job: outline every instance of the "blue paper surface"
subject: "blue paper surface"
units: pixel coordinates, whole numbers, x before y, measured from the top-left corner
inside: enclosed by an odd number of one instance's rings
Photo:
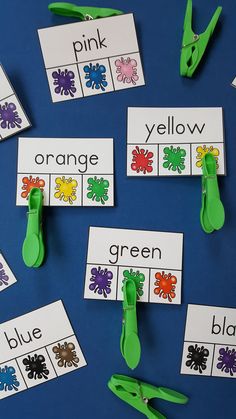
[[[235,49],[236,33],[234,0],[229,0],[223,4],[223,12],[203,63],[192,80],[179,77],[179,60],[186,0],[163,0],[146,2],[133,0],[104,2],[97,0],[96,6],[120,8],[127,12],[134,12],[147,86],[53,105],[51,100],[37,34],[38,28],[71,22],[76,20],[52,15],[47,9],[48,1],[12,0],[1,3],[0,46],[0,59],[33,125],[23,136],[35,137],[115,137],[115,208],[46,208],[44,212],[44,227],[47,249],[47,258],[42,268],[34,270],[25,267],[21,255],[21,248],[26,229],[26,208],[15,207],[17,151],[17,136],[0,143],[1,178],[0,183],[1,208],[0,213],[1,249],[19,282],[0,295],[0,323],[62,298],[88,363],[87,367],[1,401],[1,411],[6,419],[59,419],[74,417],[85,419],[128,418],[141,417],[138,412],[123,403],[108,390],[106,384],[112,374],[117,373],[134,376],[157,385],[171,387],[188,395],[191,399],[188,405],[180,406],[165,402],[154,402],[167,417],[184,419],[215,418],[232,419],[235,414],[233,391],[235,384],[232,379],[179,375],[180,370],[187,303],[235,307],[235,246],[236,174],[235,170],[236,138],[235,116],[236,106],[236,90],[230,86],[236,72]],[[141,364],[134,372],[128,370],[120,353],[119,342],[121,327],[121,304],[117,302],[88,301],[83,299],[88,233],[89,225],[172,231],[181,231],[185,233],[184,253],[183,304],[179,306],[143,304],[139,306],[139,327],[142,350]],[[199,222],[201,199],[201,178],[126,178],[126,114],[127,106],[210,106],[223,106],[225,127],[228,176],[220,179],[221,196],[226,210],[226,224],[222,230],[208,236],[202,232]],[[194,0],[195,12],[194,17],[196,33],[204,30],[218,4],[217,0]],[[94,5],[85,0],[83,5]]]

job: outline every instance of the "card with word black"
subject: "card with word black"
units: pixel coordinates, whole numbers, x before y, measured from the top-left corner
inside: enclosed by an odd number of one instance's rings
[[[37,187],[42,190],[44,198],[44,205],[49,206],[98,206],[102,207],[109,206],[114,206],[114,174],[113,139],[108,138],[104,139],[74,138],[70,139],[62,138],[19,138],[18,145],[17,193],[16,202],[16,206],[28,205],[28,199],[30,191],[33,187]]]
[[[0,63],[0,140],[5,139],[31,126],[30,122],[15,92],[12,86],[2,65]]]
[[[51,95],[53,103],[56,102],[115,91],[127,88],[145,85],[133,14],[122,15],[68,24],[38,30],[41,47]]]
[[[226,175],[224,134],[223,125],[223,113],[222,108],[150,108],[134,107],[128,108],[127,135],[127,176],[181,176],[202,175],[202,160],[206,153],[211,152],[215,158],[217,169],[217,174],[222,175]]]
[[[183,255],[183,233],[178,233],[135,230],[96,227],[90,227],[85,281],[84,298],[106,300],[117,300],[121,301],[123,299],[122,290],[123,282],[130,278],[136,282],[138,301],[143,302],[175,304],[181,304],[182,261]]]
[[[81,349],[65,310],[63,303],[60,300],[26,314],[1,324],[0,327],[0,343],[1,347],[0,356],[0,373],[1,377],[0,394],[0,399],[16,394],[22,391],[46,382],[72,371],[77,370],[87,365]]]
[[[188,305],[184,341],[182,361],[181,374],[186,374],[204,376],[209,376],[225,378],[236,378],[236,309],[220,307],[195,305]]]

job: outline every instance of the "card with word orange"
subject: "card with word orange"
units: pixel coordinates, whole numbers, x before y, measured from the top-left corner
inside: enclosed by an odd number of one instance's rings
[[[114,205],[114,173],[113,150],[113,139],[108,138],[104,139],[74,138],[70,139],[62,138],[19,138],[18,149],[17,190],[16,204],[20,206],[24,205],[28,205],[28,199],[30,191],[33,187],[37,187],[42,190],[44,199],[44,205],[49,206],[98,206],[102,207]]]

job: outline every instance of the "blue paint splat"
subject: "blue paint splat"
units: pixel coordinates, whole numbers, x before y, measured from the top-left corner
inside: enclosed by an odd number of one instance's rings
[[[105,87],[107,87],[108,83],[106,80],[106,74],[105,76],[106,71],[106,67],[104,65],[100,65],[97,63],[98,64],[94,65],[93,66],[91,62],[89,66],[88,65],[84,66],[84,72],[86,73],[85,78],[87,80],[86,85],[89,88],[95,89],[105,91]]]
[[[20,386],[20,382],[17,380],[15,368],[11,366],[6,366],[2,368],[0,368],[0,391],[4,391],[3,390],[7,391],[11,391],[13,390],[18,391],[18,387]]]

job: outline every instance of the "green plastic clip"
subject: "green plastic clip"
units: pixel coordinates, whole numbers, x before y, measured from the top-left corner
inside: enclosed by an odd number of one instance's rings
[[[22,250],[22,254],[24,262],[28,267],[34,267],[36,268],[42,265],[44,259],[45,251],[43,240],[42,229],[42,214],[43,196],[42,191],[38,188],[32,188],[30,192],[28,204],[29,208],[28,213],[28,219],[26,235],[23,245]]]
[[[122,332],[120,342],[120,346],[121,352],[128,366],[132,369],[136,368],[139,363],[141,354],[141,348],[139,339],[138,335],[137,318],[136,308],[137,296],[137,291],[135,282],[131,279],[124,280],[123,291],[123,311]]]
[[[149,405],[149,400],[154,398],[158,398],[167,401],[178,404],[186,404],[188,401],[188,397],[180,393],[170,389],[163,387],[156,387],[150,384],[145,383],[129,377],[122,375],[113,375],[109,381],[108,384],[109,389],[118,397],[125,402],[137,410],[142,413],[149,419],[166,419],[166,417],[156,410]]]
[[[182,44],[180,63],[180,72],[181,76],[192,77],[200,62],[204,54],[207,47],[209,41],[214,31],[222,10],[222,7],[218,6],[206,30],[202,33],[198,35],[193,32],[192,27],[192,0],[187,0],[187,4],[183,31],[184,29]]]
[[[48,9],[53,13],[58,15],[77,18],[83,21],[86,20],[91,20],[95,19],[100,18],[115,16],[123,14],[122,10],[118,10],[109,8],[103,8],[83,6],[78,6],[74,4],[65,2],[57,2],[49,4]]]
[[[202,160],[202,169],[203,173],[202,180],[202,205],[200,215],[200,219],[201,225],[203,229],[206,233],[211,233],[215,230],[219,230],[223,227],[225,220],[225,213],[223,205],[221,201],[220,196],[217,177],[217,170],[216,161],[212,153],[206,153]]]

